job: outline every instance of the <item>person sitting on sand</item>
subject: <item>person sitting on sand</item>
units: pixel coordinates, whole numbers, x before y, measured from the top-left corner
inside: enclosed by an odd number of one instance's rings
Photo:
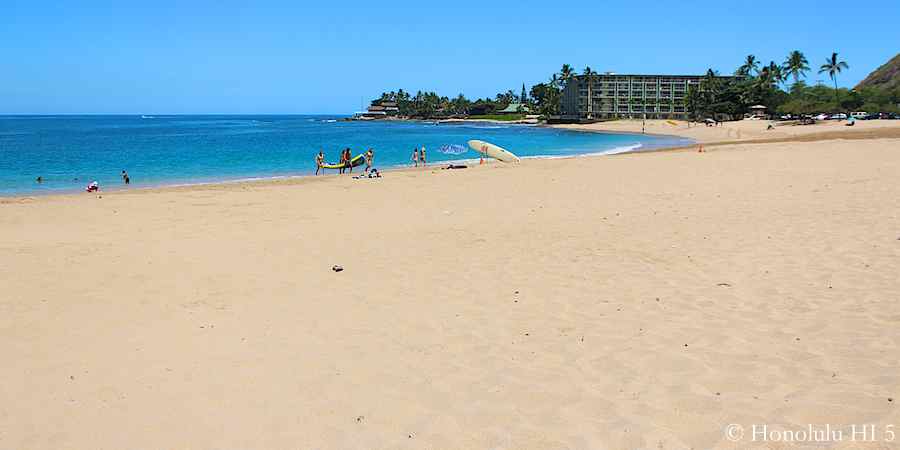
[[[95,192],[99,191],[99,183],[96,181],[92,181],[86,188],[86,192]]]
[[[413,162],[415,167],[418,167],[419,155],[418,147],[415,147],[411,159]]]
[[[325,170],[323,166],[324,162],[324,153],[322,149],[320,149],[320,152],[315,156],[316,170],[315,175],[319,175],[320,168],[324,176]]]

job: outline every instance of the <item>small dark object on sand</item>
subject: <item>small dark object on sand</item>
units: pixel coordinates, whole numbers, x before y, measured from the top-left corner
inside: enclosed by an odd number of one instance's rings
[[[334,265],[332,268],[332,270],[336,272],[340,272],[344,270],[342,266],[338,265]]]
[[[888,402],[893,402],[893,398],[888,398],[888,400],[887,398]]]
[[[717,286],[724,287],[731,287],[731,284],[727,283],[718,283]]]

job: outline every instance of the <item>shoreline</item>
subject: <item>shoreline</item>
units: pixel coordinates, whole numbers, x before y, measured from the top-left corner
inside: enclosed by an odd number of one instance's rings
[[[343,176],[336,173],[332,173],[324,176],[317,176],[313,172],[267,176],[252,176],[228,179],[201,181],[179,181],[154,183],[137,187],[128,187],[121,185],[105,188],[101,186],[101,191],[91,195],[116,194],[126,192],[135,192],[171,190],[208,189],[218,186],[229,186],[245,184],[252,185],[270,184],[277,185],[289,183],[296,180],[315,179],[329,179],[333,176]],[[653,146],[643,149],[621,150],[622,146],[583,153],[577,153],[562,155],[542,155],[520,156],[525,160],[577,158],[607,156],[629,153],[651,152],[679,148],[679,146],[666,143],[661,147]],[[83,196],[90,193],[84,192],[83,185],[79,184],[77,188],[19,194],[0,194],[0,204],[20,202],[25,199]],[[430,163],[429,169],[440,168],[449,164],[454,164],[478,162],[478,158],[476,153],[473,158],[467,158],[443,160]],[[374,167],[384,174],[420,170],[410,165],[385,166],[384,169]],[[623,132],[608,132],[613,135],[627,135],[639,137],[641,133]],[[667,138],[680,141],[685,139],[674,135],[654,135],[654,137]],[[486,159],[486,164],[503,164],[498,161]],[[527,124],[513,124],[506,122],[500,122],[515,126],[535,126]],[[570,130],[574,132],[583,132],[580,130]],[[327,169],[334,172],[338,169]]]
[[[853,140],[884,139],[900,138],[900,121],[877,121],[879,126],[863,126],[850,129],[829,124],[805,126],[799,130],[805,132],[787,136],[757,137],[752,135],[740,140],[725,140],[697,139],[696,135],[684,130],[719,131],[711,127],[697,126],[689,128],[674,127],[660,127],[659,123],[663,122],[667,125],[674,121],[650,120],[645,122],[656,128],[662,128],[665,132],[640,132],[641,120],[621,120],[584,125],[537,125],[544,128],[588,133],[643,136],[677,139],[691,139],[695,142],[685,145],[675,145],[656,148],[637,149],[611,153],[603,153],[616,149],[607,149],[603,151],[568,155],[544,155],[522,157],[527,160],[567,159],[631,154],[694,151],[699,144],[705,147],[716,147],[744,144],[790,143],[825,141],[840,139]],[[206,190],[236,186],[295,185],[309,180],[342,178],[337,174],[317,177],[311,174],[297,174],[266,177],[243,177],[238,179],[192,182],[163,183],[154,185],[129,188],[124,187],[108,188],[95,195],[171,191]],[[27,202],[36,199],[84,196],[86,192],[80,190],[26,194],[0,195],[0,204]],[[386,174],[422,170],[405,166],[388,166],[379,172]],[[475,158],[450,160],[436,162],[428,170],[438,169],[443,165],[479,161]],[[733,126],[762,125],[768,121],[739,121],[727,123]],[[503,164],[488,159],[488,165]],[[534,126],[503,122],[515,126]]]

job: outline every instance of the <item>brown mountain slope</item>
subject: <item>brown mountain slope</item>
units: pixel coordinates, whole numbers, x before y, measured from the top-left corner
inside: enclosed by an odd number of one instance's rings
[[[856,87],[857,89],[867,87],[872,87],[884,89],[891,89],[896,87],[900,87],[900,54],[897,54],[895,57],[871,73],[861,82]]]

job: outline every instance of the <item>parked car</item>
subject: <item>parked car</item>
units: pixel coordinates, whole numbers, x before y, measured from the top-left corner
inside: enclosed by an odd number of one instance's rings
[[[830,116],[829,115],[829,119],[834,120],[843,120],[847,119],[847,115],[843,113],[837,113]]]
[[[868,118],[869,114],[867,112],[861,111],[857,111],[859,112],[851,112],[850,117],[851,117],[858,120],[865,120]]]
[[[812,117],[816,120],[819,121],[820,121],[829,119],[829,115],[824,113]]]

